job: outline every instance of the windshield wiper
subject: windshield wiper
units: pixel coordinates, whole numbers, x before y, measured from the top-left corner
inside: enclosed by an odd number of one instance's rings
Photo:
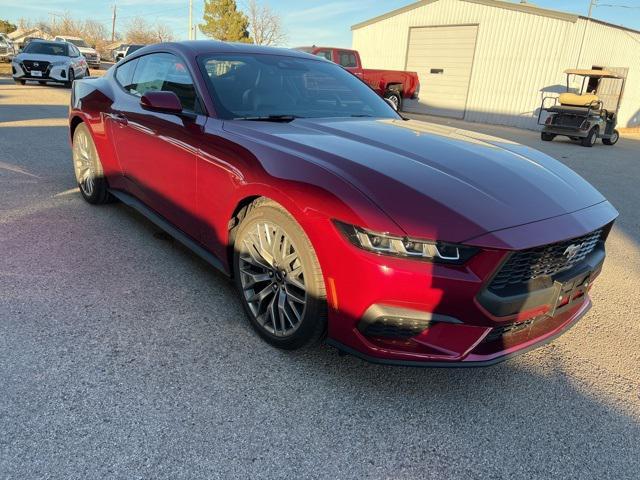
[[[298,118],[305,118],[295,115],[283,114],[281,115],[255,116],[237,117],[233,120],[257,121],[278,122],[290,122]]]

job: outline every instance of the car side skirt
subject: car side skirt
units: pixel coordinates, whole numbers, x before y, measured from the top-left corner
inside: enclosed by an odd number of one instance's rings
[[[119,190],[109,189],[110,193],[123,203],[135,210],[182,244],[226,276],[230,276],[228,271],[225,269],[223,264],[218,258],[203,247],[195,240],[175,226],[159,214],[148,207],[136,198]]]

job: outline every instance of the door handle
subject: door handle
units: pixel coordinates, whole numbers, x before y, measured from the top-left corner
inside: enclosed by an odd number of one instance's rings
[[[110,116],[114,122],[119,124],[125,127],[128,123],[127,119],[123,114],[119,113],[112,113]]]

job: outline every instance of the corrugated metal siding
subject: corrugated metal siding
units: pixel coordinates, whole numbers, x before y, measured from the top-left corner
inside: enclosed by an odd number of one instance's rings
[[[467,103],[465,118],[471,121],[511,125],[523,128],[535,128],[537,112],[543,96],[557,94],[565,84],[564,69],[597,65],[629,68],[629,76],[619,117],[621,126],[640,126],[640,35],[598,23],[580,19],[576,22],[457,0],[440,0],[434,3],[423,6],[353,31],[353,47],[359,50],[365,66],[375,68],[404,69],[406,64],[409,27],[479,24],[476,50]],[[586,35],[580,62],[577,55],[586,25]],[[422,84],[423,91],[429,88],[429,84]]]
[[[423,90],[419,102],[405,102],[405,110],[421,113],[428,111],[429,113],[457,118],[463,118],[467,99],[477,35],[477,25],[465,26],[419,27],[410,29],[409,42],[407,57],[407,70],[418,72],[421,84],[429,84],[431,88]]]

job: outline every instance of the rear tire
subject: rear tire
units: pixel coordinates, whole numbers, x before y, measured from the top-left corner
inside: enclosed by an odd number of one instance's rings
[[[84,73],[83,75],[84,77],[88,77],[90,76],[90,72],[89,68],[87,68]]]
[[[585,147],[592,147],[596,142],[598,134],[598,127],[596,126],[592,127],[587,136],[581,139],[581,145]]]
[[[83,197],[88,203],[95,204],[102,204],[111,202],[115,199],[108,191],[108,186],[98,153],[89,130],[85,123],[80,123],[74,131],[72,148],[74,169],[77,183]]]
[[[557,136],[554,134],[545,132],[541,132],[541,140],[544,141],[551,141]]]
[[[401,111],[402,107],[402,96],[399,92],[395,91],[389,91],[384,94],[384,98],[392,102],[396,107],[396,111]]]
[[[282,349],[293,350],[318,342],[326,331],[327,311],[325,287],[321,269],[313,247],[305,233],[292,216],[276,203],[265,199],[260,199],[249,206],[246,214],[239,226],[235,236],[233,261],[235,281],[246,313],[252,326],[262,338],[272,345]]]
[[[614,130],[611,137],[607,139],[608,138],[603,138],[601,142],[605,145],[611,146],[616,144],[619,139],[619,133],[618,131],[614,129]]]

